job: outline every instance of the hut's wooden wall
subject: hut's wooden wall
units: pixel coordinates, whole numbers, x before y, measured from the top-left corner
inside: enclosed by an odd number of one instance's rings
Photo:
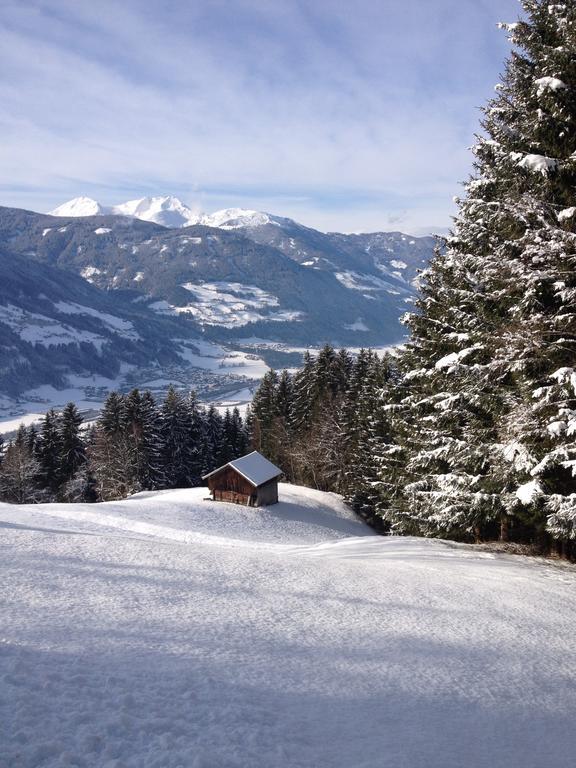
[[[274,479],[260,486],[256,490],[257,500],[255,505],[260,506],[273,504],[278,502],[278,479]]]
[[[218,473],[208,478],[209,489],[213,494],[215,500],[227,501],[247,505],[254,505],[255,501],[255,487],[231,467],[225,467]]]
[[[277,503],[278,499],[278,480],[274,479],[256,488],[250,483],[232,467],[226,466],[218,473],[208,477],[208,486],[215,500],[235,503],[252,506],[262,506]]]

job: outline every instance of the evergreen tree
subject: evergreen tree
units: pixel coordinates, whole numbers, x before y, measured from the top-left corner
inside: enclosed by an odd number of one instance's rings
[[[294,376],[293,382],[292,405],[290,419],[290,426],[292,431],[296,434],[304,432],[310,424],[315,398],[315,391],[314,387],[315,379],[315,361],[311,354],[307,351],[303,357],[303,366]]]
[[[189,431],[188,436],[190,457],[189,462],[188,474],[190,485],[197,486],[201,484],[201,478],[203,474],[204,460],[203,454],[204,444],[204,427],[203,412],[199,405],[195,391],[191,391],[187,400],[187,407],[189,423]]]
[[[222,432],[217,461],[217,465],[223,465],[237,457],[235,452],[234,443],[234,438],[232,422],[232,416],[230,410],[226,409],[223,419],[222,426]]]
[[[240,457],[246,454],[248,451],[249,446],[248,439],[238,407],[234,407],[231,412],[229,429],[230,441],[234,458]]]
[[[35,454],[40,466],[43,484],[54,496],[61,482],[60,461],[62,450],[60,427],[60,419],[55,410],[51,409],[46,414],[41,424],[40,433],[36,446]]]
[[[26,430],[25,444],[28,451],[30,455],[35,456],[39,437],[37,428],[32,424]]]
[[[272,368],[264,376],[253,398],[251,410],[254,423],[254,448],[273,461],[277,452],[274,436],[274,426],[277,415],[277,397],[278,375]]]
[[[107,397],[99,417],[98,422],[101,429],[108,434],[116,434],[122,431],[125,424],[125,399],[123,395],[113,390]]]
[[[138,389],[134,389],[124,398],[123,407],[119,411],[121,430],[126,441],[128,450],[127,465],[128,485],[135,491],[145,489],[152,489],[160,483],[161,472],[160,465],[160,434],[159,417],[153,397],[149,391],[141,394]]]
[[[62,412],[59,422],[59,441],[60,445],[59,462],[59,467],[60,481],[64,483],[69,481],[76,473],[86,460],[85,446],[80,431],[80,426],[82,423],[82,419],[74,403],[70,403],[65,406]]]
[[[276,389],[275,396],[275,402],[274,407],[275,415],[282,420],[283,424],[287,427],[290,421],[293,404],[293,381],[291,375],[287,370],[283,370],[280,375]]]
[[[171,386],[162,405],[161,412],[161,437],[163,470],[167,487],[172,488],[188,487],[193,484],[194,478],[192,474],[196,458],[194,451],[195,447],[192,441],[192,423],[190,411],[186,399]]]
[[[154,398],[148,390],[141,395],[140,412],[141,433],[140,444],[140,452],[141,458],[138,469],[138,478],[142,488],[149,490],[163,487],[164,480],[161,457],[161,431],[160,416]]]
[[[206,474],[219,466],[218,460],[220,455],[223,432],[223,421],[215,406],[211,405],[204,417],[203,442],[203,467],[202,474]]]
[[[125,397],[117,392],[111,392],[103,405],[88,452],[90,471],[94,478],[96,492],[99,498],[104,501],[123,498],[141,489],[137,477],[137,467],[138,457],[133,440],[133,433],[138,431],[137,425],[131,422],[127,413]],[[131,417],[134,418],[134,401],[133,399]]]
[[[512,530],[539,540],[546,531],[569,540],[575,537],[576,498],[572,471],[576,457],[573,414],[576,410],[573,370],[576,353],[576,42],[576,9],[571,3],[551,5],[540,0],[524,0],[527,19],[508,28],[516,45],[494,99],[486,107],[483,126],[487,135],[479,137],[475,149],[475,174],[467,184],[453,232],[424,277],[416,312],[407,321],[413,334],[403,361],[405,374],[395,417],[399,450],[405,454],[407,471],[399,478],[406,491],[388,505],[387,517],[396,529],[431,534],[507,538]]]

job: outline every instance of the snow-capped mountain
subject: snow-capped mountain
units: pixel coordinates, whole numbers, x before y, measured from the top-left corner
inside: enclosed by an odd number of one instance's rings
[[[73,199],[59,206],[49,213],[50,215],[62,217],[82,217],[98,215],[105,215],[111,213],[111,208],[107,208],[103,206],[95,200],[89,197],[82,196]]]
[[[94,199],[86,197],[75,198],[52,210],[49,215],[64,217],[81,217],[99,215],[109,215],[126,216],[156,223],[171,228],[185,227],[199,223],[201,217],[190,208],[177,198],[170,196],[155,196],[132,200],[113,206],[104,206]]]
[[[130,201],[114,206],[110,212],[114,215],[128,216],[156,223],[168,227],[175,228],[188,226],[199,223],[199,215],[177,198],[170,196],[157,196],[155,197],[147,197]]]
[[[277,216],[267,213],[253,210],[238,208],[229,208],[217,211],[211,214],[203,214],[200,218],[198,223],[212,227],[231,230],[234,229],[251,228],[271,225],[280,227],[295,224],[291,219]]]
[[[198,224],[223,229],[236,229],[256,227],[268,225],[284,226],[295,223],[289,219],[258,211],[239,208],[222,209],[209,214],[196,212],[176,197],[170,196],[143,197],[112,206],[104,206],[94,199],[87,197],[74,198],[51,211],[49,215],[64,217],[81,217],[99,215],[112,215],[125,216],[156,223],[171,228],[179,228]]]

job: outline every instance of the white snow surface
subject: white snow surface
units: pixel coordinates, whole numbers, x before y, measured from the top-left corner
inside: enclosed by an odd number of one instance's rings
[[[86,196],[82,196],[68,201],[49,212],[50,215],[64,217],[79,217],[99,215],[105,215],[109,211],[95,200]]]
[[[347,330],[361,331],[368,331],[370,330],[364,322],[362,318],[357,318],[353,323],[344,325]]]
[[[98,319],[111,331],[121,335],[126,338],[133,340],[139,340],[140,336],[135,330],[132,322],[101,311],[72,302],[59,301],[53,305],[60,313],[72,315],[78,314],[90,316]]]
[[[60,322],[56,319],[29,311],[11,304],[0,305],[0,315],[2,322],[10,327],[23,341],[48,347],[64,344],[78,344],[82,342],[91,344],[100,352],[106,341],[104,337],[85,330],[80,331]]]
[[[531,480],[518,487],[515,493],[516,497],[524,504],[527,505],[532,504],[538,497],[542,495],[542,488],[540,484],[537,480]]]
[[[521,167],[535,173],[540,173],[545,176],[551,171],[555,170],[559,162],[554,158],[536,154],[526,154],[517,164]]]
[[[576,570],[572,567],[492,553],[465,545],[412,538],[375,536],[347,510],[337,496],[281,484],[281,504],[258,510],[202,500],[207,489],[144,493],[124,501],[96,505],[0,506],[2,623],[0,633],[0,767],[5,768],[457,768],[544,768],[572,768],[576,742],[573,714],[576,703]]]
[[[281,322],[303,320],[303,315],[300,311],[279,309],[271,312],[270,308],[278,307],[280,302],[277,297],[255,286],[232,282],[221,281],[212,283],[206,282],[197,284],[189,282],[181,286],[193,294],[196,302],[182,307],[171,305],[162,300],[148,305],[154,310],[161,313],[176,314],[192,314],[198,322],[208,325],[218,325],[231,328],[262,320]]]
[[[568,85],[558,78],[549,76],[543,77],[535,80],[535,84],[537,87],[537,95],[540,96],[548,90],[555,92],[566,89]]]
[[[572,218],[573,218],[576,213],[576,207],[571,207],[564,209],[557,214],[557,218],[559,222],[563,222]]]
[[[449,354],[438,360],[435,364],[435,369],[439,370],[446,369],[452,369],[474,352],[481,348],[481,345],[474,345],[474,346],[455,352]]]
[[[335,273],[335,276],[342,285],[350,290],[365,291],[380,291],[384,290],[389,293],[400,294],[396,289],[391,290],[391,284],[385,280],[373,275],[368,274],[358,273],[352,270],[345,270],[347,271]]]

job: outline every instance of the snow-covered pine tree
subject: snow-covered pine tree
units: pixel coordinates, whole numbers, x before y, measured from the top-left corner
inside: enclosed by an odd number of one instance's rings
[[[195,390],[191,390],[186,399],[186,403],[188,415],[188,434],[189,456],[188,479],[190,485],[195,486],[200,484],[204,466],[203,449],[204,444],[203,437],[204,433],[203,412],[199,404]]]
[[[223,420],[214,405],[210,405],[203,419],[203,448],[202,452],[203,460],[203,466],[202,473],[206,474],[219,466],[218,462],[220,453],[223,433]]]
[[[573,471],[576,454],[575,435],[576,287],[576,8],[573,3],[552,4],[538,0],[524,0],[525,20],[505,26],[515,47],[494,98],[484,110],[484,132],[475,145],[475,173],[466,186],[453,232],[428,269],[416,312],[407,321],[413,335],[404,359],[406,396],[401,401],[404,449],[408,459],[405,496],[386,513],[394,527],[428,534],[493,535],[499,530],[505,539],[511,527],[535,538],[547,528],[554,537],[575,538],[576,501]]]
[[[83,420],[75,404],[71,402],[66,405],[62,412],[59,422],[60,452],[60,467],[59,467],[61,482],[66,483],[69,481],[86,461],[86,456],[85,445],[80,432],[80,426]]]
[[[217,461],[218,465],[223,465],[236,458],[234,447],[234,437],[232,433],[232,416],[229,408],[227,408],[224,414],[222,425],[222,433],[218,457]]]
[[[253,398],[251,412],[254,423],[254,448],[273,461],[276,459],[277,450],[274,435],[274,427],[277,416],[277,398],[278,374],[271,368],[264,376]]]
[[[275,395],[275,410],[276,414],[283,422],[286,428],[290,421],[293,397],[293,382],[291,374],[284,368],[279,377]]]
[[[381,457],[382,447],[391,443],[391,432],[387,413],[383,406],[386,401],[395,369],[390,358],[386,355],[382,358],[371,351],[361,351],[354,366],[343,410],[343,433],[345,437],[344,460],[345,473],[340,490],[356,510],[360,514],[374,525],[381,527],[380,507],[381,491]]]
[[[292,404],[290,418],[290,429],[296,434],[306,431],[310,424],[314,397],[315,360],[307,350],[303,356],[303,364],[300,370],[294,375],[293,382]]]
[[[46,414],[41,424],[40,433],[36,446],[35,454],[40,466],[43,484],[53,496],[55,495],[61,482],[60,467],[61,441],[59,422],[59,417],[55,410],[51,408]]]
[[[170,488],[188,487],[194,484],[196,463],[198,458],[195,454],[196,445],[194,441],[196,437],[193,430],[192,417],[188,401],[171,386],[168,391],[161,409],[161,434],[162,452],[161,456],[166,485]]]
[[[123,429],[125,422],[125,400],[124,395],[115,391],[111,391],[107,397],[98,420],[99,425],[106,433],[111,434],[119,433]]]
[[[232,449],[235,458],[245,455],[248,450],[248,438],[239,409],[235,407],[231,410],[230,429],[230,442]]]
[[[105,401],[88,448],[88,459],[91,472],[95,479],[96,492],[99,498],[104,501],[122,498],[140,489],[135,481],[136,477],[135,455],[128,434],[126,413],[124,396],[116,392],[111,392]]]
[[[121,440],[125,441],[127,452],[126,465],[128,484],[133,492],[143,489],[152,489],[160,486],[162,476],[160,454],[161,450],[159,416],[155,402],[150,392],[140,393],[139,389],[134,389],[123,398],[117,415],[112,413],[111,407],[106,408],[108,415],[105,421],[114,424],[117,420],[120,427],[119,436]]]
[[[161,457],[161,430],[159,413],[153,396],[149,390],[141,394],[140,408],[141,440],[140,438],[141,459],[138,471],[138,478],[142,488],[147,489],[154,489],[163,487],[163,477]]]

